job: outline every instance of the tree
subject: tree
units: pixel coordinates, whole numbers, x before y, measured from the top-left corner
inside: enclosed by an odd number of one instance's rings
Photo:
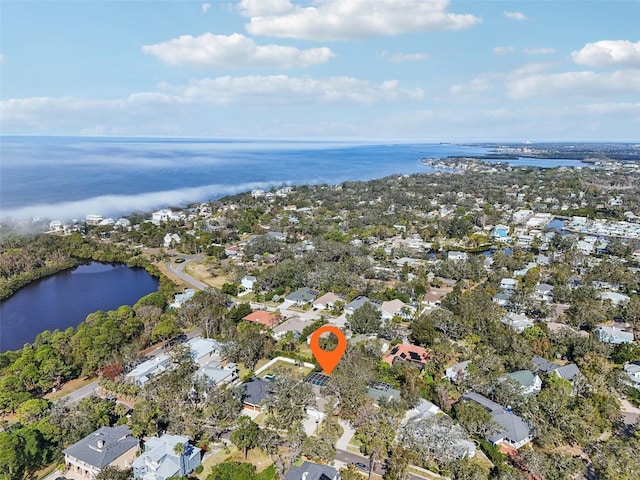
[[[413,452],[401,446],[392,446],[389,456],[386,463],[386,471],[384,475],[384,480],[405,480],[409,478],[407,469],[414,456]]]
[[[245,461],[247,458],[248,451],[258,445],[260,430],[259,426],[248,416],[242,415],[244,416],[239,417],[236,426],[231,435],[230,439],[233,444],[243,451]]]
[[[435,461],[440,465],[464,458],[467,452],[465,448],[459,442],[467,437],[464,430],[445,415],[436,415],[431,417],[423,418],[408,423],[404,430],[401,444],[406,448],[416,452],[428,461]]]
[[[96,477],[95,476],[96,480],[130,480],[133,476],[132,468],[125,469],[121,469],[115,466],[107,466],[103,467]]]
[[[362,306],[355,310],[350,319],[351,329],[354,333],[366,334],[375,333],[380,329],[381,323],[381,315],[371,302],[365,302]]]
[[[310,384],[292,373],[291,370],[279,369],[274,371],[275,377],[275,381],[272,387],[272,393],[265,399],[264,403],[267,413],[267,425],[268,425],[280,430],[288,430],[294,425],[303,421],[306,416],[306,410],[311,407],[315,407],[315,395]]]
[[[455,418],[467,431],[472,436],[486,437],[495,430],[496,426],[493,422],[490,414],[485,408],[473,401],[462,401],[457,403],[454,407]]]

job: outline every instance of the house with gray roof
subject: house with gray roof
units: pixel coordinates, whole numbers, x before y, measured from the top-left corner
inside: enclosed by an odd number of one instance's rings
[[[189,444],[189,440],[186,436],[165,434],[160,437],[151,437],[145,443],[145,452],[133,461],[133,471],[134,479],[151,480],[165,480],[171,477],[185,477],[201,463],[201,449]]]
[[[365,296],[358,296],[350,302],[344,306],[344,313],[348,316],[353,315],[355,311],[362,306],[367,303],[371,303],[376,310],[380,310],[382,302],[375,300],[371,300]]]
[[[262,402],[273,393],[273,386],[271,381],[262,378],[252,377],[238,386],[242,394],[242,401],[245,408],[256,411],[261,411],[262,407]]]
[[[73,473],[80,478],[94,479],[101,471],[103,467],[114,466],[122,469],[129,468],[134,460],[139,450],[139,440],[132,436],[129,427],[125,425],[115,427],[102,427],[80,440],[63,451],[65,458],[65,464],[67,471]]]
[[[136,366],[134,369],[125,375],[125,380],[129,381],[138,385],[142,386],[153,377],[167,370],[171,365],[171,360],[169,356],[165,354],[161,354]]]
[[[307,287],[304,287],[299,289],[285,297],[284,301],[292,305],[301,306],[313,302],[316,298],[319,293]]]
[[[576,377],[580,372],[576,364],[566,364],[568,365],[561,366],[554,370],[554,373],[559,377],[567,380],[573,383]]]
[[[522,333],[526,328],[531,328],[534,324],[525,314],[521,314],[513,312],[509,312],[501,318],[502,322],[518,333]]]
[[[631,343],[634,341],[634,336],[633,332],[628,332],[615,327],[616,326],[600,326],[594,330],[594,334],[599,341],[606,343],[614,344]]]
[[[293,466],[285,475],[285,480],[340,480],[340,476],[337,470],[333,467],[326,465],[322,465],[306,461],[300,466]]]
[[[542,387],[542,382],[539,376],[528,370],[521,370],[514,372],[505,374],[505,377],[513,380],[519,384],[522,395],[534,395],[540,392]]]
[[[554,362],[549,361],[538,355],[534,355],[531,361],[534,365],[536,370],[540,371],[544,373],[549,373],[560,367],[560,365]]]
[[[474,401],[486,409],[491,415],[492,420],[500,426],[498,430],[491,433],[487,439],[494,444],[505,443],[517,449],[533,440],[533,435],[531,426],[520,417],[512,412],[510,408],[506,408],[475,392],[467,392],[460,398],[464,400]]]

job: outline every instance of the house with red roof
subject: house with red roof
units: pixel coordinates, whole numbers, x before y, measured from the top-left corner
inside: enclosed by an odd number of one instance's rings
[[[392,349],[382,360],[391,365],[397,361],[406,361],[422,369],[426,363],[430,360],[431,355],[427,350],[422,347],[410,344],[398,344],[392,348]]]
[[[280,315],[270,312],[263,310],[256,310],[243,318],[243,320],[263,325],[267,327],[272,327],[277,324],[278,324],[281,319]]]

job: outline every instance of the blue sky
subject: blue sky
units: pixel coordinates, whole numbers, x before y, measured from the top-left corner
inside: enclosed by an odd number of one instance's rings
[[[0,131],[6,134],[119,135],[234,137],[249,138],[332,138],[443,141],[639,140],[640,124],[640,1],[542,1],[345,0],[142,1],[0,1]]]

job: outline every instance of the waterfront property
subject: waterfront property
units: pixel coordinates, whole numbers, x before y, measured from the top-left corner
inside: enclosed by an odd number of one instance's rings
[[[139,444],[138,439],[132,436],[129,427],[125,425],[113,427],[102,427],[64,450],[66,469],[83,478],[94,480],[104,467],[111,466],[122,468],[130,468],[139,450]]]
[[[135,479],[150,480],[166,480],[172,477],[185,477],[201,463],[201,449],[189,444],[189,440],[186,436],[165,434],[160,437],[151,437],[145,443],[145,452],[133,461],[133,473]]]

